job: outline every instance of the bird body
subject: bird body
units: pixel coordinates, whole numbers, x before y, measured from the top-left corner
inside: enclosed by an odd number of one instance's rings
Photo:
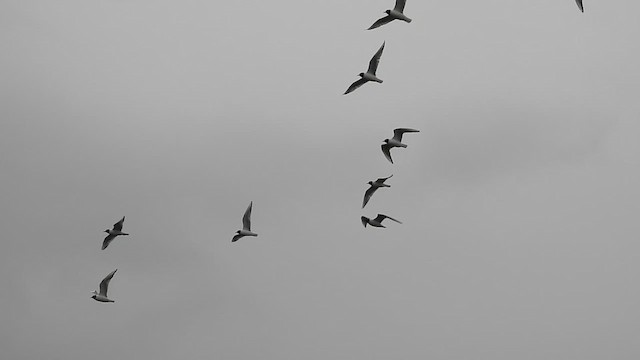
[[[387,179],[391,178],[393,175],[390,176],[385,178],[378,178],[377,180],[373,181],[368,181],[370,182],[366,183],[370,185],[369,189],[366,190],[363,201],[362,208],[366,207],[365,206],[369,201],[372,195],[376,192],[378,188],[383,187],[390,187],[390,185],[384,183]]]
[[[370,81],[381,83],[384,81],[376,76],[377,67],[378,67],[381,56],[385,46],[385,41],[382,45],[379,49],[374,55],[370,61],[369,66],[366,73],[362,73],[358,74],[361,78],[352,83],[346,91],[345,95],[354,91],[361,86],[366,83]]]
[[[406,2],[406,0],[396,0],[395,4],[394,9],[384,11],[388,15],[377,20],[366,30],[371,30],[377,28],[390,22],[394,20],[400,20],[409,23],[413,20],[409,18],[403,13]]]
[[[389,139],[385,139],[383,144],[381,146],[382,151],[386,158],[393,164],[393,161],[390,152],[391,148],[398,147],[405,148],[408,146],[402,143],[402,137],[404,133],[411,132],[419,132],[419,130],[412,129],[406,128],[394,128],[394,134],[393,138]]]
[[[372,219],[370,219],[364,216],[361,216],[361,221],[364,227],[368,225],[375,227],[386,228],[381,222],[385,219],[389,219],[398,223],[402,224],[402,222],[383,214],[377,214],[376,218]]]
[[[108,290],[108,286],[110,282],[117,270],[118,269],[116,269],[105,277],[101,282],[99,286],[100,290],[99,292],[95,290],[93,292],[91,298],[92,298],[97,301],[102,302],[116,302],[113,300],[108,298],[107,292]]]
[[[130,234],[122,232],[122,229],[125,217],[123,215],[123,218],[115,224],[113,225],[113,229],[108,229],[103,232],[109,233],[108,234],[103,241],[102,250],[106,249],[109,245],[111,241],[115,239],[118,236],[127,236]]]
[[[252,201],[244,213],[242,221],[243,223],[243,229],[236,231],[236,235],[233,235],[232,242],[234,242],[245,236],[252,236],[257,237],[258,235],[251,231],[251,221],[252,205]]]

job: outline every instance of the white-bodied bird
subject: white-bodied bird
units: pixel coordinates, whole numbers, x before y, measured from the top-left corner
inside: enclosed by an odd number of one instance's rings
[[[371,197],[376,191],[378,188],[383,187],[389,187],[391,186],[384,183],[387,179],[388,179],[392,177],[393,175],[390,176],[385,178],[378,178],[377,180],[373,181],[368,181],[370,182],[366,183],[370,185],[369,189],[366,190],[363,201],[362,208],[366,207],[365,206],[369,201]]]
[[[389,219],[398,223],[402,224],[402,222],[383,214],[377,214],[377,217],[374,219],[370,219],[364,216],[361,216],[361,221],[364,227],[366,228],[367,224],[372,226],[374,227],[378,227],[385,228],[385,226],[381,224],[383,220],[388,218]]]
[[[386,24],[394,20],[401,20],[409,23],[413,20],[402,14],[407,0],[396,0],[394,9],[390,10],[386,10],[387,16],[381,18],[374,22],[368,30],[374,29]]]
[[[370,61],[368,69],[366,73],[362,73],[358,74],[361,78],[352,83],[346,91],[345,95],[355,90],[367,82],[372,81],[382,83],[383,81],[376,76],[376,72],[378,67],[383,50],[385,46],[385,41],[379,49],[375,54]]]
[[[402,137],[404,133],[419,132],[419,130],[412,129],[406,128],[395,128],[394,131],[394,135],[392,139],[385,139],[383,144],[381,146],[382,151],[387,159],[393,164],[393,161],[390,152],[391,148],[396,147],[401,147],[406,149],[407,145],[402,143]]]
[[[123,236],[127,236],[130,234],[122,232],[123,223],[124,223],[125,218],[123,215],[123,218],[119,221],[113,225],[113,229],[109,230],[109,229],[105,230],[104,232],[108,233],[107,238],[106,236],[103,242],[102,249],[102,250],[106,249],[109,245],[111,241],[115,239],[115,237],[122,235]]]
[[[576,4],[577,4],[581,12],[584,12],[582,0],[576,0]]]
[[[94,289],[93,294],[91,297],[97,301],[102,302],[114,302],[114,300],[109,299],[107,295],[108,287],[109,284],[117,269],[116,269],[105,277],[101,282],[99,286],[100,290],[99,293],[95,290]]]
[[[236,235],[232,237],[232,242],[234,242],[245,236],[258,236],[257,234],[251,231],[251,221],[252,205],[252,201],[244,213],[244,215],[242,221],[243,225],[243,229],[241,230],[237,230]]]

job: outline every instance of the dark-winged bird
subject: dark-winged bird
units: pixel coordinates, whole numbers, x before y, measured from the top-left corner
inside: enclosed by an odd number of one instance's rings
[[[362,208],[366,207],[365,206],[369,201],[371,197],[376,191],[378,188],[383,187],[389,187],[391,186],[384,183],[387,179],[388,179],[392,177],[393,175],[390,176],[385,178],[378,178],[377,180],[373,181],[368,181],[370,182],[366,183],[370,185],[369,189],[366,190],[363,201]]]
[[[232,237],[232,242],[234,242],[245,236],[257,236],[257,234],[251,231],[251,221],[252,205],[252,201],[244,213],[244,215],[242,221],[243,225],[243,229],[241,230],[237,230],[236,235]]]
[[[99,286],[100,289],[99,294],[95,289],[93,292],[91,298],[95,299],[96,301],[103,302],[114,302],[114,300],[109,299],[107,295],[108,287],[108,286],[110,282],[117,270],[118,269],[116,269],[105,277],[101,282]]]
[[[412,129],[406,128],[395,128],[394,131],[394,135],[392,139],[385,139],[383,144],[381,146],[382,151],[387,159],[393,164],[393,161],[390,153],[390,149],[394,147],[400,147],[405,148],[408,146],[402,143],[402,137],[404,133],[411,132],[419,132],[419,130]]]
[[[582,12],[584,12],[582,0],[576,0],[576,3],[581,11]]]
[[[361,78],[351,84],[344,94],[347,94],[352,92],[367,82],[372,81],[382,83],[383,81],[376,76],[376,72],[378,67],[383,50],[385,46],[385,41],[369,62],[369,66],[367,72],[358,74]]]
[[[390,10],[386,10],[387,16],[381,18],[374,22],[368,30],[374,29],[386,24],[394,20],[401,20],[410,23],[412,20],[403,14],[403,11],[407,0],[396,0],[394,9]]]
[[[108,233],[108,236],[104,239],[102,247],[102,250],[106,249],[109,245],[112,240],[116,237],[121,235],[124,236],[130,235],[129,234],[122,232],[123,224],[125,218],[123,215],[123,218],[119,221],[113,225],[113,229],[109,230],[109,229],[105,230],[104,232]]]
[[[385,227],[381,222],[385,219],[389,219],[398,223],[402,224],[402,222],[383,214],[377,214],[377,217],[374,219],[370,219],[364,216],[361,217],[361,221],[364,227],[366,228],[367,224],[372,226],[375,227],[380,227],[385,228]]]

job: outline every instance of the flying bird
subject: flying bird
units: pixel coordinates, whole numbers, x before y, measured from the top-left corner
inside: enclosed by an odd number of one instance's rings
[[[251,231],[251,219],[252,205],[252,201],[244,213],[244,215],[242,221],[243,225],[243,229],[241,230],[237,230],[236,235],[232,237],[232,242],[234,242],[245,236],[257,236],[257,234]]]
[[[390,10],[386,10],[387,16],[383,17],[379,19],[370,26],[367,30],[375,29],[392,21],[398,19],[409,23],[413,20],[402,14],[407,0],[396,0],[394,9]]]
[[[394,135],[392,139],[385,139],[383,144],[381,146],[382,151],[387,159],[393,164],[393,161],[390,152],[391,148],[396,147],[401,147],[406,149],[407,145],[402,143],[402,137],[404,133],[419,132],[419,130],[412,129],[406,128],[395,128],[394,131]]]
[[[352,83],[349,87],[344,94],[345,95],[352,92],[367,82],[372,81],[382,83],[383,81],[376,76],[376,72],[385,45],[384,41],[382,45],[369,62],[369,66],[367,72],[358,74],[361,78]]]
[[[576,4],[577,4],[581,12],[584,12],[582,0],[576,0]]]
[[[385,228],[385,226],[381,224],[383,220],[388,218],[389,219],[398,223],[402,224],[402,222],[383,214],[377,214],[377,217],[374,219],[370,219],[364,216],[361,216],[361,221],[364,227],[366,228],[367,224],[368,224],[374,227],[380,227]]]
[[[116,269],[105,277],[101,282],[99,286],[100,289],[99,294],[95,289],[92,293],[94,294],[90,297],[97,301],[102,302],[114,302],[114,300],[109,299],[107,295],[108,287],[108,286],[110,282],[117,270],[118,269]]]
[[[125,219],[124,215],[123,218],[119,221],[113,225],[113,229],[109,230],[109,229],[105,230],[104,232],[108,233],[107,238],[106,236],[103,242],[102,249],[102,250],[106,249],[109,246],[110,242],[120,235],[124,236],[128,236],[130,234],[122,232],[123,223]]]
[[[371,197],[376,191],[378,188],[383,187],[390,187],[390,185],[384,184],[385,181],[393,176],[392,174],[391,176],[384,178],[378,178],[377,180],[373,181],[368,181],[370,182],[366,183],[370,185],[369,189],[366,190],[363,201],[362,208],[366,207],[365,206],[369,201]]]

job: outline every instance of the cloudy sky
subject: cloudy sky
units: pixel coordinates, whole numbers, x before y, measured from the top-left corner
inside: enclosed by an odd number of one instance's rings
[[[394,4],[392,0],[173,1],[163,0],[4,0],[0,14],[0,184],[2,247],[0,254],[0,350],[3,358],[15,360],[194,359],[248,360],[401,359],[635,359],[640,356],[639,223],[640,202],[639,5],[638,1],[586,1],[583,15],[572,0],[408,1],[405,11],[413,23],[393,23],[373,31],[364,30]],[[384,40],[387,44],[377,73],[384,84],[367,84],[348,96],[342,95]],[[404,137],[409,148],[393,150],[395,164],[387,163],[378,146],[399,126],[422,130]],[[253,201],[253,228],[260,236],[230,243],[249,201]],[[362,228],[359,218],[382,212],[405,222],[384,229]],[[116,239],[106,251],[100,250],[104,232],[125,214],[128,237]],[[115,303],[104,305],[89,298],[102,278],[118,267],[108,293]],[[364,210],[360,208],[367,181],[393,174],[389,188],[378,191]]]

